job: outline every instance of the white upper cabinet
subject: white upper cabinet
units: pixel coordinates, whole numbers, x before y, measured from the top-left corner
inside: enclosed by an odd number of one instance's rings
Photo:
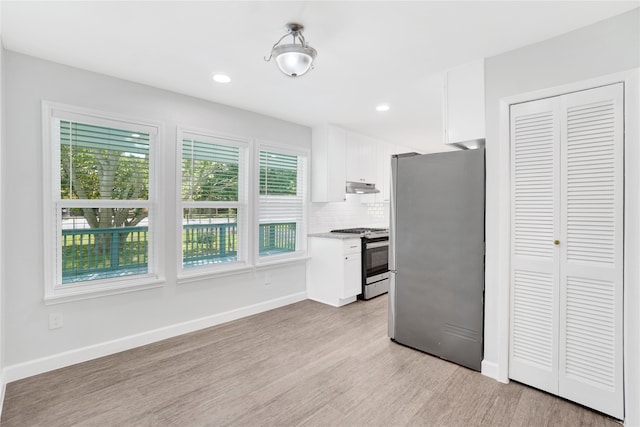
[[[443,101],[444,140],[445,144],[458,144],[465,145],[471,142],[485,139],[485,132],[484,59],[476,62],[464,65],[447,71],[444,78]]]
[[[359,195],[361,203],[376,203],[389,202],[390,196],[390,171],[391,155],[413,151],[403,146],[389,144],[383,141],[345,130],[333,125],[324,125],[313,128],[312,140],[311,173],[311,202],[343,202],[346,197],[346,181],[373,183],[380,193]]]
[[[395,150],[393,146],[387,143],[380,143],[377,150],[379,170],[378,171],[378,181],[375,183],[380,192],[376,194],[376,202],[390,202],[390,191],[391,185],[390,181],[391,175],[391,156]]]
[[[376,141],[376,147],[375,159],[376,169],[376,178],[375,180],[376,188],[380,190],[379,193],[364,195],[361,196],[361,202],[366,203],[386,203],[390,202],[391,186],[391,159],[392,155],[417,151],[405,146],[391,144],[381,141]]]
[[[311,198],[312,202],[341,202],[345,200],[345,184],[347,179],[345,175],[346,155],[346,145],[347,135],[346,131],[338,127],[330,125],[324,125],[322,126],[314,127],[312,131],[311,180]]]
[[[376,160],[377,141],[371,138],[351,132],[347,132],[346,157],[346,181],[371,183],[378,184],[376,181]]]

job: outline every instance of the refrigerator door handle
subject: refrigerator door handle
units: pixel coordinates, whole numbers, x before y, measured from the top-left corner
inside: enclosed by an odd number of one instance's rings
[[[390,278],[388,296],[388,335],[391,339],[395,339],[395,307],[396,285],[396,272],[392,271],[390,273]]]
[[[396,271],[396,255],[395,251],[396,245],[396,187],[397,178],[398,160],[398,155],[393,155],[391,158],[391,178],[390,201],[390,221],[389,244],[389,252],[388,267],[390,271]]]

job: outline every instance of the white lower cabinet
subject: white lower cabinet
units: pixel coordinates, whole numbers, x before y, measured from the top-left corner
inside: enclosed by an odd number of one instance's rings
[[[338,307],[355,301],[361,292],[362,281],[361,277],[361,239],[346,239],[319,237],[309,237],[308,244],[310,259],[307,271],[307,290],[308,298],[323,303]]]

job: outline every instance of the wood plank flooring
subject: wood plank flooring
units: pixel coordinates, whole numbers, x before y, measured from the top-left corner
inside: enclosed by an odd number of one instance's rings
[[[3,426],[417,426],[619,426],[615,420],[566,401],[517,383],[501,384],[478,373],[391,342],[386,336],[387,296],[335,308],[311,301],[302,302],[243,319],[8,384],[1,421]]]

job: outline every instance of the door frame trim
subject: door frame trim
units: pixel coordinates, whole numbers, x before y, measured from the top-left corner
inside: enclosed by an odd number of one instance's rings
[[[640,425],[640,409],[637,404],[640,399],[640,366],[631,362],[640,360],[640,331],[626,325],[640,325],[640,267],[637,261],[640,257],[640,221],[625,220],[640,217],[640,170],[640,125],[637,119],[640,115],[640,67],[632,70],[607,75],[596,78],[514,95],[500,99],[498,155],[499,159],[499,202],[498,250],[497,287],[498,327],[497,335],[498,351],[498,361],[483,361],[483,373],[505,383],[509,381],[510,284],[511,222],[511,180],[510,163],[511,155],[510,132],[510,105],[569,93],[620,82],[624,83],[624,160],[625,168],[624,179],[625,183],[624,206],[624,295],[623,336],[625,423],[629,425]]]

